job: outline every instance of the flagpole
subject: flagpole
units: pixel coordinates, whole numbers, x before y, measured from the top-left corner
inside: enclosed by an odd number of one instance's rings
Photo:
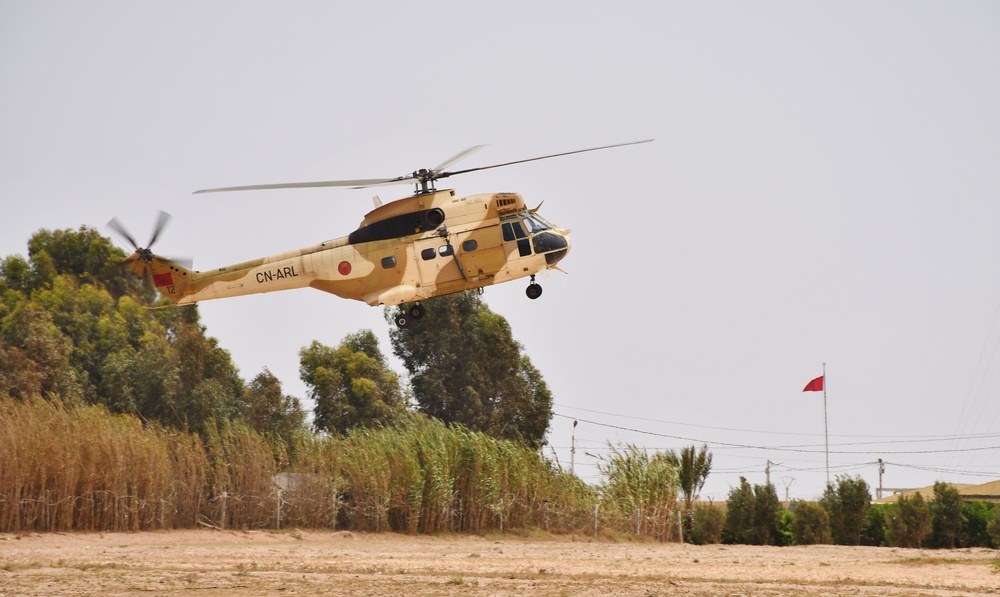
[[[824,423],[826,462],[826,471],[827,485],[830,484],[829,450],[828,428],[827,405],[827,391],[828,381],[826,377],[825,366],[825,361],[823,364],[823,391],[824,413]]]

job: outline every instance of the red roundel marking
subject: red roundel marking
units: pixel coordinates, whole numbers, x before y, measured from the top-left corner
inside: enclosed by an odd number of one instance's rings
[[[348,275],[351,271],[351,265],[348,261],[343,261],[338,265],[338,270],[341,275]]]

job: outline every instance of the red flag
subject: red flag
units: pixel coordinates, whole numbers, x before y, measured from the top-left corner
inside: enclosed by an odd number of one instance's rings
[[[154,285],[157,287],[167,286],[173,284],[172,280],[172,276],[170,272],[165,272],[167,273],[155,274],[153,277]]]
[[[803,392],[812,391],[823,391],[824,387],[824,376],[819,376],[808,383],[803,390]]]

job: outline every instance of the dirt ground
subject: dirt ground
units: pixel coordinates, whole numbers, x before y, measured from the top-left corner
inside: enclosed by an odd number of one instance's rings
[[[448,536],[434,537],[295,530],[281,531],[219,531],[207,530],[130,533],[0,535],[0,597],[55,595],[248,595],[495,595],[564,595],[807,596],[844,595],[877,596],[944,596],[1000,594],[1000,552],[985,549],[935,550],[825,546],[794,547],[714,546],[597,541],[577,536]]]

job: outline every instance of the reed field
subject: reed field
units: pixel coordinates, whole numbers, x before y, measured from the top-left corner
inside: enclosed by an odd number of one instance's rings
[[[589,486],[526,446],[415,415],[395,427],[359,430],[346,435],[320,435],[303,432],[288,443],[262,436],[240,422],[215,423],[201,436],[145,424],[133,416],[111,414],[101,406],[70,406],[44,399],[17,400],[2,398],[0,410],[0,533],[83,531],[112,532],[205,527],[240,530],[303,528],[414,534],[467,533],[536,529],[557,533],[623,533],[662,540],[675,540],[676,475],[663,460],[631,447],[614,450],[602,468],[608,480],[600,487]]]

